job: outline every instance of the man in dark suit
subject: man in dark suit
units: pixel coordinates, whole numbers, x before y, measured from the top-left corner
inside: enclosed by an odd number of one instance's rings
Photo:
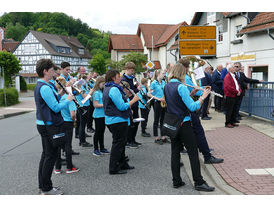
[[[209,65],[204,71],[205,77],[204,76],[201,80],[201,86],[212,86],[212,78],[210,74],[209,73],[209,72],[211,68]],[[202,120],[210,120],[211,118],[212,117],[208,117],[207,113],[208,103],[209,105],[210,94],[209,94],[204,101],[204,104],[202,105],[201,112],[201,116]]]
[[[223,69],[223,67],[222,65],[218,65],[216,69],[214,71],[212,75],[212,87],[213,91],[222,95],[223,95],[223,79],[221,79],[221,73]],[[223,98],[216,96],[214,98],[215,111],[222,112],[223,110]]]
[[[241,118],[239,114],[239,112],[242,100],[245,95],[245,91],[247,88],[247,84],[250,83],[258,83],[264,81],[262,80],[257,80],[249,78],[246,77],[244,73],[245,72],[241,72],[242,66],[240,62],[235,62],[234,64],[236,77],[239,83],[242,90],[242,92],[240,96],[239,97],[237,104],[237,109],[236,116],[237,120],[241,120]]]

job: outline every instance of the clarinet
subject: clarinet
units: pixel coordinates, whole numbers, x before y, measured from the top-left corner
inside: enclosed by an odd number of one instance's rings
[[[136,95],[134,91],[129,88],[121,81],[121,83],[125,89],[126,88],[132,95]],[[137,101],[140,101],[146,108],[146,109],[150,110],[150,108],[146,105],[148,104],[146,104],[145,104],[141,99]]]
[[[67,90],[66,89],[59,80],[55,78],[56,83],[61,87],[66,94],[69,94]],[[74,99],[72,99],[74,102],[77,108],[80,108],[81,107],[78,102]]]

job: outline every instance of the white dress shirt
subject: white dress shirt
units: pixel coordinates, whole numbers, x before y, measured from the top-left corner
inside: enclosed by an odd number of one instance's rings
[[[235,77],[235,74],[230,72],[231,75],[233,79],[236,86],[236,89],[239,93],[239,86],[237,81]]]

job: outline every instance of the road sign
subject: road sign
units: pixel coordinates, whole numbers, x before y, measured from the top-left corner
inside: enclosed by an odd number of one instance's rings
[[[148,69],[152,69],[156,66],[155,65],[152,61],[148,61],[146,65],[146,66]]]
[[[188,39],[216,39],[216,26],[181,26],[179,29],[179,37],[181,40]]]
[[[180,49],[180,54],[181,56],[186,55],[201,55],[203,56],[216,55],[216,41],[214,40],[190,40],[186,41],[180,41],[179,44]]]

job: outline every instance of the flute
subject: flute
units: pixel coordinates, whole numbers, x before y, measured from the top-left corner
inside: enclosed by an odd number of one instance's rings
[[[222,98],[224,97],[220,94],[213,91],[210,91],[211,94]],[[197,87],[187,84],[184,84],[184,85],[189,87],[194,88],[196,89]],[[204,89],[200,87],[198,87],[198,90],[204,91]]]
[[[134,91],[129,88],[121,81],[121,83],[125,89],[126,88],[132,95],[136,95]],[[148,104],[146,104],[145,104],[141,99],[137,101],[140,101],[146,108],[146,109],[150,110],[150,108],[146,105]]]

